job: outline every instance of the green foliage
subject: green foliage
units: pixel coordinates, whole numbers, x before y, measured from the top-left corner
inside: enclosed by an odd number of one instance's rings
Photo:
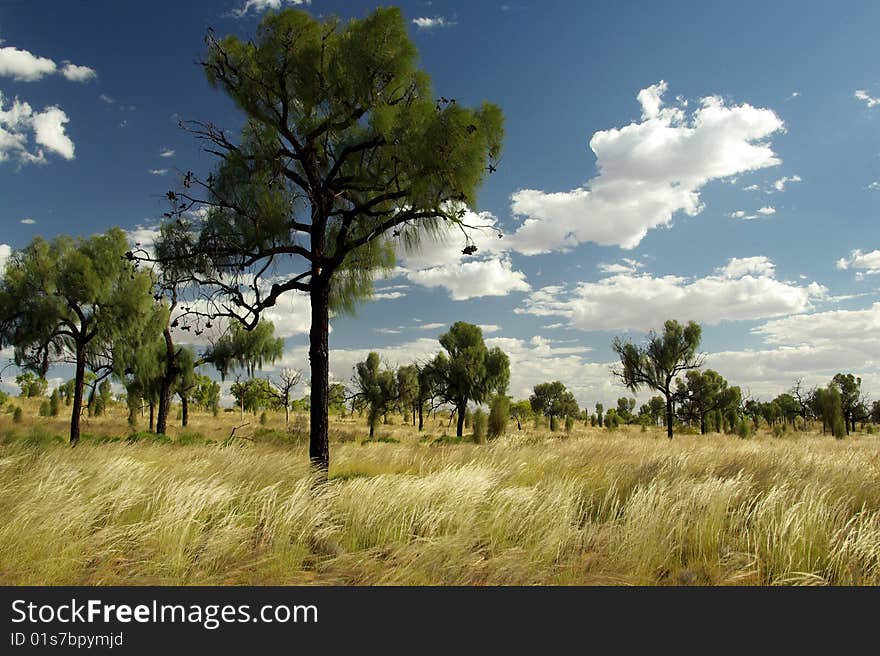
[[[574,421],[574,416],[568,414],[565,418],[565,433],[571,433],[574,427],[575,419]]]
[[[51,416],[51,408],[50,404],[48,400],[45,400],[40,404],[38,414],[42,417],[47,417]]]
[[[193,384],[189,390],[189,401],[203,410],[214,412],[219,408],[220,394],[220,385],[209,377],[201,374],[194,374],[194,379]]]
[[[439,340],[446,353],[440,352],[429,365],[436,388],[436,393],[440,401],[454,405],[460,415],[457,434],[461,433],[464,426],[464,414],[469,400],[478,404],[486,403],[492,395],[505,393],[509,380],[509,360],[507,355],[497,347],[490,349],[486,347],[480,327],[466,322],[455,322],[449,331],[440,336]]]
[[[269,382],[264,379],[252,379],[248,380],[239,380],[232,384],[230,391],[236,401],[236,405],[243,409],[246,412],[252,412],[255,416],[260,411],[272,407],[275,400],[275,396]]]
[[[604,423],[604,405],[601,403],[596,403],[595,407],[596,411],[595,415],[597,420],[598,427],[603,427]]]
[[[366,409],[368,413],[368,423],[370,430],[370,438],[374,436],[378,420],[392,410],[397,400],[397,378],[392,370],[382,368],[379,356],[376,352],[370,352],[366,360],[355,365],[354,375],[352,382],[355,389],[355,403],[358,408]]]
[[[54,417],[59,415],[60,411],[60,403],[61,403],[59,390],[56,387],[51,394],[49,400],[49,415]]]
[[[266,425],[268,421],[268,417],[266,412],[262,412],[259,417],[259,421],[261,425]]]
[[[752,434],[751,423],[749,420],[744,419],[740,419],[737,424],[736,429],[736,433],[740,439],[746,439],[750,438]]]
[[[23,419],[23,412],[21,406],[15,406],[13,413],[13,423],[22,423]]]
[[[253,378],[256,369],[261,369],[265,363],[273,363],[283,355],[284,338],[276,338],[274,334],[274,323],[261,319],[252,330],[245,329],[240,323],[234,322],[230,323],[228,332],[217,342],[206,356],[215,366],[224,380],[231,370],[243,369],[249,378]]]
[[[491,399],[488,420],[488,439],[494,439],[500,437],[505,433],[510,412],[510,398],[502,394],[497,394]]]
[[[522,424],[532,418],[533,414],[529,400],[521,400],[515,402],[510,405],[510,416],[514,418],[517,422],[517,426],[518,430],[522,430]]]
[[[341,383],[331,383],[329,390],[329,411],[334,414],[343,415],[345,414],[346,406],[346,391],[345,386]]]
[[[20,396],[26,398],[32,398],[44,396],[48,387],[48,383],[44,377],[34,375],[34,373],[28,371],[16,376],[15,380],[20,389]]]
[[[556,429],[556,420],[560,417],[564,418],[577,416],[580,411],[572,393],[559,381],[537,384],[529,400],[533,412],[549,417],[552,432]]]
[[[479,444],[483,444],[486,442],[487,426],[487,415],[481,408],[477,408],[474,412],[472,418],[474,441]]]

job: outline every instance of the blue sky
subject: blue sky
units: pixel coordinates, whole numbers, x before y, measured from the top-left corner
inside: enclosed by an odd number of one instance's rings
[[[495,101],[505,110],[507,137],[499,171],[488,179],[475,210],[506,235],[483,237],[476,257],[463,261],[458,243],[401,259],[396,277],[378,282],[379,296],[356,315],[333,320],[331,372],[344,382],[370,349],[379,350],[391,365],[427,356],[439,348],[435,338],[455,319],[484,325],[487,339],[511,353],[513,394],[523,397],[534,383],[560,378],[573,389],[581,403],[611,402],[623,393],[608,373],[613,335],[639,337],[668,318],[701,321],[709,365],[761,398],[784,391],[798,377],[817,385],[841,369],[863,375],[865,392],[879,395],[880,244],[874,224],[880,189],[880,82],[874,53],[880,4],[720,3],[444,2],[400,3],[437,93],[468,103]],[[284,0],[193,2],[41,2],[8,0],[0,4],[0,259],[37,235],[90,234],[116,225],[147,238],[166,208],[164,196],[182,170],[207,171],[213,162],[177,125],[178,117],[208,120],[234,129],[242,118],[222,94],[209,88],[196,61],[202,55],[205,30],[251,36],[264,10]],[[288,341],[284,364],[306,368],[304,300],[291,297],[272,317]],[[375,3],[316,0],[302,7],[316,15],[364,16]]]

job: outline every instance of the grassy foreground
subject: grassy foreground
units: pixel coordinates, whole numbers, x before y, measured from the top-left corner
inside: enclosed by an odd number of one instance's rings
[[[431,443],[404,426],[383,430],[401,442],[334,442],[329,484],[317,488],[309,477],[305,446],[238,439],[230,445],[195,440],[191,444],[86,440],[74,450],[39,439],[5,439],[0,455],[0,584],[880,584],[880,439],[861,434],[839,442],[820,435],[760,436],[747,441],[728,436],[680,436],[670,443],[658,431],[578,429],[569,437],[558,438],[534,429],[517,432],[488,445]],[[347,440],[364,430],[350,421],[336,424],[335,433]],[[0,427],[9,436],[10,420],[4,415]],[[21,428],[40,438],[38,427]]]

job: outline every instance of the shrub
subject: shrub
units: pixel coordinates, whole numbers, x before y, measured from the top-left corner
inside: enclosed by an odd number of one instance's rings
[[[591,427],[596,427],[598,423],[598,420],[595,414],[591,414],[589,419]]]
[[[21,423],[23,420],[23,412],[21,406],[15,406],[13,413],[13,423]]]
[[[57,387],[50,396],[49,400],[49,404],[50,416],[54,417],[59,415],[60,409],[60,397]]]
[[[510,405],[509,398],[505,395],[499,394],[494,397],[490,404],[490,410],[488,420],[488,436],[491,440],[504,434],[508,421]]]
[[[470,428],[472,424],[472,419],[473,417],[470,409],[466,409],[464,416],[464,428]]]
[[[832,426],[832,432],[833,436],[837,439],[842,439],[846,437],[846,425],[842,416],[839,413],[834,419]]]
[[[486,440],[487,424],[488,423],[486,414],[479,408],[472,414],[473,433],[474,441],[479,444],[483,444]]]
[[[772,433],[774,437],[781,437],[785,432],[783,425],[782,425],[777,424],[772,427]]]
[[[555,432],[558,428],[558,420],[556,416],[554,415],[550,415],[549,418],[549,427],[551,432]]]
[[[48,400],[44,400],[40,405],[39,410],[39,416],[44,417],[51,416],[51,409],[50,404]]]
[[[568,414],[565,419],[565,433],[571,433],[574,426],[574,417]]]
[[[262,425],[266,425],[268,420],[267,414],[264,410],[264,412],[262,412],[259,418],[259,423]]]
[[[871,435],[875,434],[875,429],[873,425],[872,424],[868,424],[866,428],[866,434]]]
[[[745,419],[740,419],[737,424],[736,428],[736,432],[738,436],[742,439],[746,439],[750,438],[752,433],[751,429],[751,425],[749,421]]]

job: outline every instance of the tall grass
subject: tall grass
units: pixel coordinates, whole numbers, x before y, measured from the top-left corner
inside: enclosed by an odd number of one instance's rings
[[[649,432],[585,430],[559,440],[535,431],[525,437],[513,434],[486,445],[420,443],[417,437],[398,443],[335,443],[329,483],[318,485],[308,472],[305,446],[246,442],[239,444],[84,443],[72,450],[47,439],[7,441],[0,449],[0,582],[8,584],[292,584],[880,584],[880,440],[862,435],[842,442],[819,436],[741,439],[727,436],[681,436],[670,442]]]

